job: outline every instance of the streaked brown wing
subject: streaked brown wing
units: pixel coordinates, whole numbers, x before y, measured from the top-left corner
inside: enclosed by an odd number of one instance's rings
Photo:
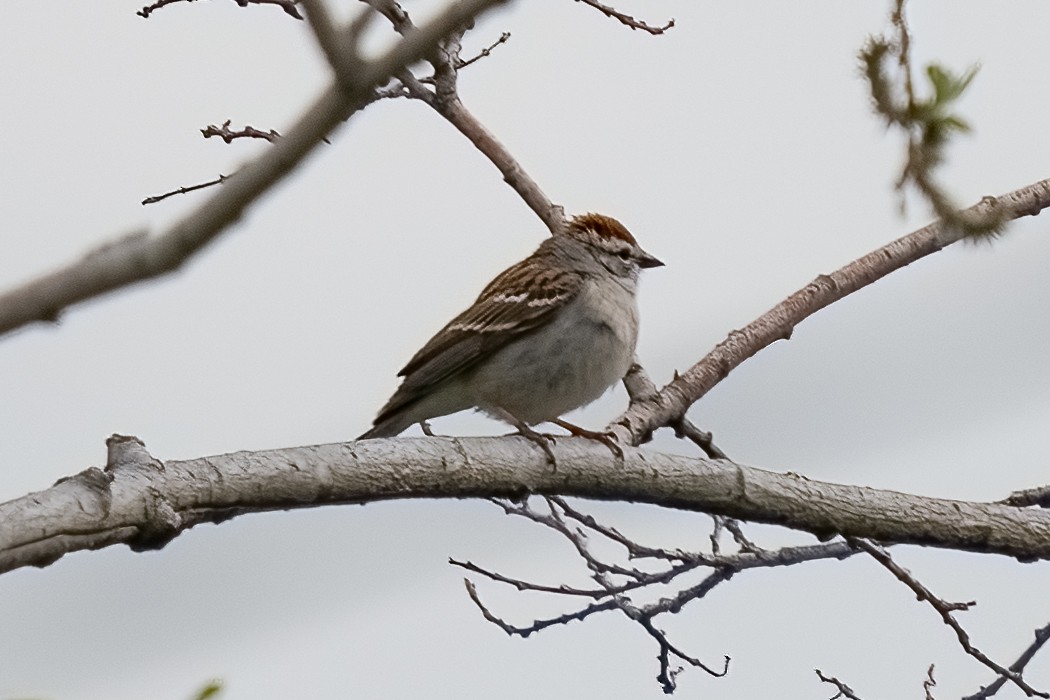
[[[465,370],[518,337],[551,321],[554,312],[575,297],[582,284],[582,277],[574,271],[554,271],[547,268],[537,269],[536,261],[531,257],[505,271],[489,284],[471,307],[456,317],[432,338],[398,374],[406,379],[382,411],[379,420],[417,399],[425,390],[451,376]]]

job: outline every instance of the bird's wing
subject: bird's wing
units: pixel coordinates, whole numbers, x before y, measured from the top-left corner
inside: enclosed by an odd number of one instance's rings
[[[404,382],[381,412],[378,421],[417,399],[430,387],[469,368],[513,340],[551,321],[556,312],[576,296],[582,285],[582,277],[577,271],[555,270],[539,265],[530,257],[500,274],[485,288],[472,306],[456,317],[424,345],[398,374],[405,377]]]

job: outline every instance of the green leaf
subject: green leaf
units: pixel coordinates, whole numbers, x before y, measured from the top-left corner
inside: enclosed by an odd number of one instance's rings
[[[205,686],[201,688],[193,698],[193,700],[207,700],[216,696],[222,691],[223,687],[222,681],[217,679],[208,682]]]
[[[959,98],[972,82],[979,70],[979,65],[972,66],[959,76],[955,75],[949,70],[937,64],[929,64],[926,69],[927,75],[934,90],[934,104],[942,107]]]
[[[952,115],[943,118],[944,129],[957,131],[963,133],[969,133],[973,130],[968,122],[959,117]]]

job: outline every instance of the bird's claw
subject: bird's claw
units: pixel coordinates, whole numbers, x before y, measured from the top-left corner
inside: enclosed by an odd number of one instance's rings
[[[545,433],[538,432],[523,424],[518,427],[518,434],[534,443],[543,450],[551,467],[556,470],[557,466],[555,457],[550,445],[555,444],[555,436]]]
[[[623,451],[617,441],[614,433],[607,431],[592,431],[575,425],[566,421],[560,419],[556,419],[552,422],[569,431],[572,436],[594,440],[602,443],[607,446],[617,459],[623,460],[624,456]]]

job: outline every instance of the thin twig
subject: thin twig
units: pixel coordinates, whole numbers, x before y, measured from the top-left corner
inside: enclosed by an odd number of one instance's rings
[[[1035,639],[1009,668],[1014,673],[1021,674],[1027,665],[1050,638],[1050,623],[1034,632]],[[965,698],[962,700],[984,700],[996,694],[1006,683],[1006,678],[999,676],[996,680],[976,693]]]
[[[935,665],[931,663],[927,670],[927,678],[923,681],[923,685],[925,700],[935,700],[932,690],[937,684],[934,675]]]
[[[1027,695],[1050,698],[1050,693],[1036,690],[1024,681],[1020,673],[1002,666],[991,659],[972,644],[968,634],[953,616],[953,611],[966,610],[977,604],[973,601],[962,603],[951,603],[939,598],[905,569],[895,562],[886,550],[874,543],[860,538],[848,538],[849,543],[865,551],[888,570],[899,580],[912,590],[920,601],[927,601],[940,615],[944,623],[954,631],[960,644],[964,651],[1001,677],[1014,683]]]
[[[186,2],[193,2],[196,0],[158,0],[150,5],[144,7],[135,13],[140,17],[147,18],[155,11],[173,3],[185,1]]]
[[[506,576],[479,566],[469,561],[460,561],[449,557],[448,563],[486,577],[493,581],[510,585],[521,591],[530,591],[591,598],[598,600],[609,597],[611,591],[605,588],[597,589],[580,589],[562,584],[557,586],[538,584]],[[624,585],[616,588],[615,593],[622,593],[645,584]]]
[[[651,548],[631,540],[614,528],[600,523],[592,516],[581,512],[556,495],[544,499],[548,510],[541,512],[527,502],[513,503],[496,499],[489,499],[508,514],[523,517],[556,531],[574,547],[599,585],[600,589],[586,589],[562,585],[539,584],[497,573],[472,563],[449,559],[452,564],[523,591],[592,598],[595,604],[558,617],[538,620],[528,627],[515,627],[495,615],[482,604],[471,583],[467,590],[486,618],[509,633],[525,635],[554,624],[583,619],[598,612],[617,610],[643,627],[658,644],[658,680],[665,692],[673,692],[681,668],[672,668],[672,656],[714,675],[722,675],[728,671],[729,656],[721,672],[712,668],[675,646],[654,623],[658,615],[678,613],[687,603],[698,600],[743,569],[764,566],[788,565],[818,558],[851,556],[856,551],[844,541],[808,547],[766,551],[754,545],[733,525],[742,551],[734,555],[721,556]],[[584,532],[570,526],[569,520],[624,547],[629,558],[647,558],[672,564],[662,571],[646,572],[625,567],[597,558]],[[645,605],[635,605],[625,594],[657,584],[670,584],[683,574],[701,567],[712,567],[712,571],[697,583]],[[613,575],[628,579],[625,583],[614,582]]]
[[[647,574],[637,569],[624,567],[611,563],[602,561],[591,553],[586,536],[583,532],[570,528],[563,519],[556,506],[553,496],[547,496],[543,498],[550,509],[550,515],[542,523],[562,534],[574,547],[590,569],[596,574],[610,574],[627,577],[636,581],[643,580]]]
[[[713,523],[712,531],[709,537],[712,553],[716,556],[720,554],[721,548],[721,536],[724,529],[726,517],[714,514],[711,516]]]
[[[610,6],[605,5],[595,0],[574,0],[577,2],[581,2],[601,12],[608,17],[615,19],[624,25],[629,27],[633,30],[637,29],[648,33],[652,35],[660,35],[664,33],[675,26],[675,20],[672,18],[661,27],[651,25],[616,10]]]
[[[754,553],[758,553],[767,551],[757,545],[744,534],[740,525],[739,521],[730,518],[725,520],[723,525],[733,536],[734,540],[743,552]]]
[[[267,140],[272,143],[280,138],[280,134],[275,130],[264,131],[256,129],[249,125],[238,131],[230,129],[231,120],[225,120],[220,127],[213,125],[209,125],[200,131],[204,138],[218,137],[228,144],[234,140],[240,138],[246,138]]]
[[[727,455],[713,443],[713,433],[701,430],[690,421],[683,416],[668,427],[674,428],[676,438],[687,438],[700,448],[709,457],[713,459],[728,459]]]
[[[462,59],[457,57],[456,64],[456,69],[459,70],[471,65],[483,58],[490,56],[492,51],[498,46],[507,42],[511,36],[510,32],[503,32],[497,40],[487,47],[482,49],[477,55],[469,59]]]
[[[552,496],[548,499],[556,505],[568,516],[576,521],[624,547],[627,551],[630,559],[652,558],[670,561],[695,561],[702,557],[687,554],[679,550],[675,551],[659,548],[655,548],[642,545],[626,537],[614,528],[597,522],[593,516],[581,512],[569,505],[565,499],[559,496]]]
[[[551,618],[536,620],[531,625],[520,627],[512,625],[492,613],[481,601],[473,582],[465,578],[464,583],[469,596],[479,609],[486,620],[498,626],[508,634],[525,638],[536,632],[551,626],[563,624],[573,621],[581,621],[595,613],[617,608],[616,602],[612,600],[591,604],[582,609],[572,613],[568,613]]]
[[[222,184],[232,176],[220,174],[217,179],[194,185],[180,187],[174,190],[157,195],[149,196],[142,200],[141,204],[145,206],[159,202],[172,196],[185,194],[199,190]]]
[[[304,20],[303,16],[299,13],[296,7],[298,0],[233,0],[241,7],[247,7],[252,4],[270,4],[275,5],[283,9],[286,14],[298,20]]]
[[[659,648],[658,658],[660,669],[657,675],[657,679],[666,694],[673,693],[676,687],[676,678],[682,669],[670,669],[670,653],[694,667],[700,669],[715,677],[722,677],[727,674],[731,659],[728,655],[724,655],[724,665],[721,671],[713,669],[696,658],[689,655],[670,642],[663,631],[655,627],[652,621],[652,616],[647,615],[638,621],[641,625],[657,643]]]
[[[247,7],[253,4],[257,5],[270,4],[275,5],[283,9],[285,13],[298,20],[304,19],[296,7],[296,0],[234,0],[236,4],[242,7]],[[178,2],[193,2],[196,0],[158,0],[152,4],[144,7],[135,13],[144,18],[148,18],[153,12],[165,6]]]
[[[823,672],[819,669],[815,669],[815,673],[822,682],[834,685],[838,692],[829,700],[835,700],[841,697],[851,700],[861,700],[850,687],[838,679],[832,676],[825,676]]]

